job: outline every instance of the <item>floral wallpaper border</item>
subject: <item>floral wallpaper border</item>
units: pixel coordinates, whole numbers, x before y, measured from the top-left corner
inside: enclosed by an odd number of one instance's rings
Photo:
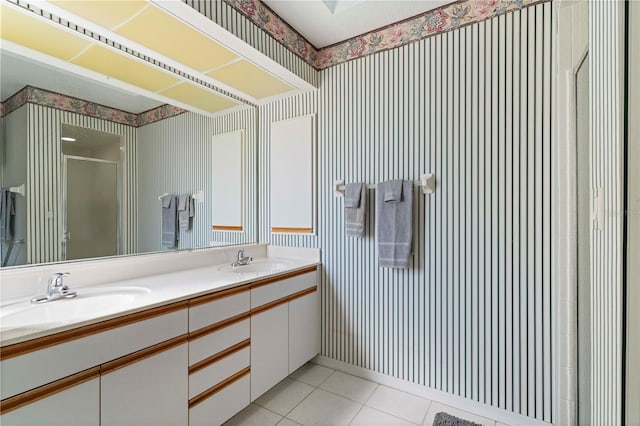
[[[105,120],[134,127],[139,127],[181,114],[186,110],[170,105],[164,105],[139,114],[135,114],[61,94],[30,86],[26,86],[4,102],[0,104],[0,116],[5,116],[27,103],[32,103],[78,114]]]
[[[247,16],[251,21],[309,64],[320,70],[355,59],[398,47],[437,34],[453,30],[467,25],[550,0],[462,0],[451,3],[417,16],[321,49],[317,49],[266,5],[259,0],[223,0],[228,4]]]
[[[137,123],[136,127],[139,127],[150,124],[169,118],[179,115],[187,111],[186,110],[169,104],[165,104],[151,110],[138,114],[136,119]]]

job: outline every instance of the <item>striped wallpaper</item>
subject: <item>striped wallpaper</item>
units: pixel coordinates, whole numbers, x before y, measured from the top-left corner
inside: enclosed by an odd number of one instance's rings
[[[604,216],[601,221],[599,230],[592,230],[591,237],[591,394],[591,419],[593,424],[620,425],[622,396],[622,359],[622,261],[624,254],[622,250],[622,222],[623,200],[622,195],[623,151],[622,128],[624,84],[623,80],[624,16],[624,2],[608,0],[589,3],[589,63],[591,107],[590,116],[592,192],[598,188],[604,199]]]
[[[140,222],[138,228],[139,250],[144,252],[161,250],[161,221],[159,196],[165,193],[176,194],[193,193],[203,189],[205,196],[205,203],[195,203],[195,213],[192,230],[182,234],[179,243],[179,248],[206,247],[212,242],[219,244],[237,244],[257,241],[257,225],[256,168],[256,144],[257,137],[256,112],[255,108],[246,108],[240,111],[220,115],[213,118],[190,112],[138,128],[138,202]],[[224,201],[211,199],[212,136],[245,128],[245,168],[246,188],[243,204],[246,214],[243,232],[227,231],[211,231],[213,203]]]
[[[553,421],[551,281],[551,130],[553,18],[555,5],[547,2],[322,71],[316,109],[313,94],[285,100],[259,108],[260,134],[259,159],[260,241],[275,244],[320,247],[322,251],[322,355],[547,422]],[[269,235],[268,176],[269,122],[316,112],[318,117],[318,236]],[[337,179],[373,184],[392,178],[417,179],[425,172],[435,173],[438,190],[431,196],[415,195],[413,264],[409,270],[378,269],[374,229],[374,190],[370,190],[369,207],[370,217],[363,240],[345,238],[342,199],[333,197],[333,182]]]
[[[28,173],[26,185],[27,211],[27,263],[39,263],[59,261],[62,255],[60,241],[63,227],[62,200],[60,196],[62,192],[61,129],[62,124],[74,125],[119,135],[124,152],[123,159],[121,218],[121,248],[123,254],[136,253],[136,228],[137,220],[136,203],[137,189],[135,180],[136,172],[136,128],[129,126],[34,104],[27,104],[27,163]]]
[[[223,1],[217,0],[181,0],[185,3],[210,19],[248,44],[316,87],[318,83],[318,72],[310,65],[290,50],[285,47],[270,35],[261,29],[232,6]]]

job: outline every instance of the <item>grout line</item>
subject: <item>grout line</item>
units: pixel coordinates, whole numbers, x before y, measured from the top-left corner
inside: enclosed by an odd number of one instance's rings
[[[364,405],[371,407],[367,404],[373,396],[377,391],[381,385],[378,383],[371,381],[369,382],[373,383],[377,384],[376,385],[373,391],[366,400],[363,404]],[[372,407],[370,408],[375,408],[373,407]]]
[[[299,382],[307,385],[313,388],[313,390],[308,394],[286,413],[284,417],[287,417],[293,411],[304,401],[316,390],[318,389],[318,388],[303,382],[299,381]],[[294,380],[296,379],[291,379]]]
[[[348,424],[348,425],[352,425],[354,420],[356,419],[365,406],[364,404],[361,404],[361,406],[355,415]]]
[[[250,404],[251,405],[255,405],[278,416],[282,418],[277,422],[279,423],[285,416],[274,411],[255,402],[255,401]],[[277,423],[276,424],[277,426]]]

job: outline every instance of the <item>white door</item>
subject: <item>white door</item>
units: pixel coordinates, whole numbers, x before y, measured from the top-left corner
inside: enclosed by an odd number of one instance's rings
[[[285,303],[251,316],[251,402],[256,399],[288,375],[288,334],[289,330],[288,309],[288,303]]]
[[[82,259],[118,255],[119,251],[119,174],[117,162],[98,159],[70,156],[64,156],[65,184],[65,207],[64,252],[66,260]]]
[[[100,425],[99,404],[99,391],[100,383],[98,378],[93,379],[24,406],[0,416],[0,424],[13,426],[28,425],[67,426],[96,426]]]
[[[637,362],[640,351],[640,297],[640,145],[640,12],[640,3],[632,0],[629,4],[629,39],[628,43],[629,61],[629,78],[628,94],[629,108],[628,115],[629,119],[627,165],[628,198],[627,259],[627,335],[626,370],[627,378],[626,401],[626,425],[640,425],[640,363]]]
[[[289,373],[293,372],[318,354],[320,350],[320,307],[318,293],[317,291],[293,300],[289,302]]]
[[[139,426],[143,425],[166,426],[184,425],[188,424],[188,344],[184,344],[133,363],[122,368],[108,372],[101,377],[101,426]]]

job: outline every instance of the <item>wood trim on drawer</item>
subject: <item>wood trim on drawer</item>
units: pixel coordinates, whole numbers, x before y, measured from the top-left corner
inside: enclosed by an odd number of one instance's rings
[[[28,353],[36,351],[70,341],[82,338],[116,328],[167,314],[184,309],[188,307],[187,301],[183,301],[138,312],[69,330],[2,347],[0,349],[0,360],[4,360]]]
[[[229,297],[243,292],[250,291],[251,286],[249,283],[244,285],[227,289],[216,292],[215,293],[202,296],[189,300],[189,307],[198,306],[204,304],[227,297]]]
[[[247,367],[242,370],[219,383],[215,385],[207,390],[199,394],[190,400],[188,404],[189,409],[190,409],[227,387],[239,380],[250,373],[250,367]]]
[[[251,312],[244,312],[244,313],[231,317],[227,319],[188,333],[189,337],[189,340],[194,340],[204,336],[215,332],[221,329],[232,325],[241,322],[250,318]]]
[[[313,266],[301,270],[289,272],[290,273],[285,273],[280,275],[255,282],[251,284],[251,288],[255,288],[274,283],[279,281],[298,276],[317,271],[317,266]]]
[[[289,299],[289,295],[265,304],[259,306],[255,308],[251,309],[251,315],[256,315],[268,310],[272,309],[283,304],[284,304],[288,303]]]
[[[315,284],[314,286],[287,296],[281,298],[265,304],[259,306],[251,310],[251,314],[255,315],[271,309],[283,304],[287,303],[298,298],[303,297],[309,294],[313,293],[317,291],[317,287]]]
[[[250,339],[247,339],[230,347],[194,364],[189,367],[189,375],[193,374],[215,363],[218,361],[236,353],[246,348],[250,347]]]
[[[100,377],[100,367],[95,367],[81,372],[39,387],[9,398],[5,399],[0,402],[0,416],[22,407],[66,390],[70,388],[81,384],[93,379]],[[55,368],[55,363],[52,363],[52,368]]]
[[[311,294],[318,291],[317,286],[314,286],[295,293],[289,296],[289,301],[291,301],[305,296]]]
[[[149,347],[130,354],[104,364],[100,366],[100,372],[103,376],[114,371],[125,367],[137,362],[155,355],[161,352],[167,351],[187,342],[188,342],[188,334],[183,334],[183,335]]]

